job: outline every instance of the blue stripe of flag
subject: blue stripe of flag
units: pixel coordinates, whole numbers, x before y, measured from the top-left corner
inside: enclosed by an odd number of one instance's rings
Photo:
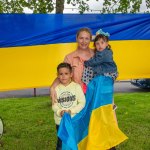
[[[98,29],[102,28],[106,32],[111,33],[110,40],[150,40],[150,14],[81,14],[83,15],[77,14],[0,14],[0,47],[11,47],[20,46],[41,45],[45,44],[64,43],[76,42],[76,33],[78,29],[84,27],[90,27],[94,35]]]

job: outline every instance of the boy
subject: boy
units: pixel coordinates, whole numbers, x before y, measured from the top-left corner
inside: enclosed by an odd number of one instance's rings
[[[76,115],[78,113],[84,108],[85,104],[85,97],[80,85],[76,83],[71,80],[72,78],[72,69],[70,65],[71,64],[65,63],[60,63],[57,68],[57,76],[60,82],[61,83],[57,85],[56,90],[57,98],[57,102],[55,102],[52,106],[52,108],[54,112],[54,119],[56,124],[56,128],[58,132],[60,122],[62,117],[64,113],[65,112],[69,113],[71,116],[72,117]],[[57,145],[56,150],[61,150],[62,146],[62,142],[58,136],[57,143]]]

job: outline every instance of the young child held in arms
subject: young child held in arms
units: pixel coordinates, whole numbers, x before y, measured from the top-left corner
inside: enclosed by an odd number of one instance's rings
[[[85,67],[82,79],[85,84],[87,85],[92,78],[99,75],[109,76],[111,78],[115,81],[118,76],[117,66],[113,59],[113,53],[111,49],[111,46],[107,43],[109,42],[109,38],[110,34],[108,32],[106,33],[101,30],[103,29],[101,29],[96,32],[96,36],[94,40],[95,53],[94,57],[93,57],[87,61],[84,62],[84,65]],[[92,74],[89,74],[90,73]]]
[[[56,86],[57,101],[52,106],[52,108],[54,112],[54,118],[56,125],[57,133],[58,131],[60,122],[64,113],[65,112],[69,113],[71,116],[72,117],[76,115],[78,113],[84,108],[85,104],[85,97],[80,85],[72,81],[72,69],[69,63],[60,63],[57,68],[57,75],[60,82],[61,83]],[[61,150],[62,148],[62,142],[60,138],[58,137],[57,141],[57,145],[56,150]]]

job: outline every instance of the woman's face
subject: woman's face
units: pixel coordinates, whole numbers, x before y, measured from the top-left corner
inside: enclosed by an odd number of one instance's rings
[[[90,34],[88,32],[84,31],[83,31],[81,32],[80,32],[77,38],[78,48],[83,50],[87,50],[89,48],[90,40]]]

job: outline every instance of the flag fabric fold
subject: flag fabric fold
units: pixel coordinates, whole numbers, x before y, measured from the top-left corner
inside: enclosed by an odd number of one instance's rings
[[[112,107],[113,97],[113,80],[109,77],[101,76],[97,76],[90,82],[87,89],[86,98],[86,105],[82,111],[72,118],[70,118],[69,114],[65,114],[62,119],[59,129],[58,134],[63,143],[62,149],[65,150],[106,150],[121,143],[122,142],[127,139],[127,136],[119,129],[116,121],[114,116],[113,105]]]
[[[67,113],[65,113],[61,123],[63,127],[64,130],[63,131],[62,129],[60,134],[62,135],[61,137],[66,140],[63,142],[63,149],[66,150],[68,149],[69,150],[69,149],[78,150],[77,145],[77,143],[74,137],[75,137],[74,128],[73,130],[72,121],[70,115]]]

